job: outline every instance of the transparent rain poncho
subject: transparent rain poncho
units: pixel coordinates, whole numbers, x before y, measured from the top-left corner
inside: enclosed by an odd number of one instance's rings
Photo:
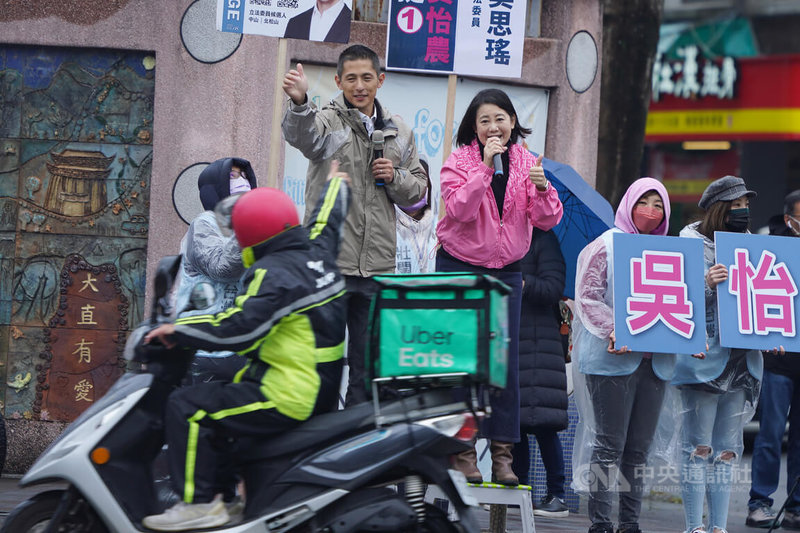
[[[661,450],[665,458],[670,457],[674,463],[686,469],[688,459],[692,464],[680,476],[685,478],[702,458],[697,457],[698,445],[702,455],[707,455],[708,468],[715,471],[721,468],[718,464],[722,460],[732,464],[738,463],[743,451],[743,427],[754,415],[759,394],[763,365],[762,353],[757,350],[734,349],[721,346],[716,289],[711,289],[706,285],[705,292],[707,349],[702,359],[688,355],[679,356],[672,382],[673,387],[671,404],[665,407],[665,412],[674,413],[676,438],[673,439],[672,447]],[[681,230],[680,237],[704,239],[704,266],[705,272],[716,263],[715,243],[697,231],[700,223],[693,223]]]
[[[573,488],[577,491],[598,494],[593,521],[611,521],[606,511],[610,511],[609,494],[615,492],[613,468],[621,469],[622,478],[634,479],[646,463],[646,456],[659,414],[666,383],[670,379],[675,357],[670,354],[645,354],[641,352],[608,353],[610,336],[614,329],[613,290],[614,286],[613,235],[618,232],[639,233],[633,221],[633,211],[639,199],[650,191],[656,191],[663,201],[664,219],[650,234],[663,235],[667,233],[670,208],[667,192],[661,183],[651,178],[643,178],[633,183],[623,197],[615,217],[615,227],[607,231],[583,249],[577,260],[573,328],[573,366],[574,398],[580,415],[573,451]],[[638,518],[634,501],[640,498],[640,486],[629,488],[626,481],[622,481],[619,487],[621,506],[624,493],[637,493],[626,501],[628,511],[620,511],[620,520],[630,519],[633,523]],[[599,479],[604,477],[602,486],[598,487]]]
[[[213,212],[205,211],[194,219],[181,243],[181,251],[183,258],[179,275],[179,282],[175,297],[175,307],[180,317],[198,314],[215,314],[233,305],[236,296],[241,288],[241,278],[245,270],[241,258],[241,252],[233,233],[226,236],[220,228]],[[211,283],[215,292],[215,299],[212,305],[206,309],[186,311],[181,311],[187,308],[193,287],[200,282]],[[212,352],[198,351],[197,356],[222,357],[232,352]]]

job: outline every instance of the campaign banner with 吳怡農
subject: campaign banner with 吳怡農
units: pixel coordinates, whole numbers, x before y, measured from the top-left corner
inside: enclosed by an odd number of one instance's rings
[[[399,70],[443,73],[487,77],[504,77],[517,78],[521,76],[522,59],[525,29],[526,3],[520,0],[392,0],[389,15],[386,52],[386,66],[388,70]]]
[[[661,353],[691,354],[704,352],[706,348],[705,305],[703,270],[703,242],[699,239],[621,233],[613,233],[613,293],[616,348],[626,346],[634,351]]]
[[[717,286],[717,297],[719,312],[720,344],[725,347],[769,350],[782,346],[789,352],[800,352],[800,340],[797,333],[797,318],[796,309],[798,290],[796,281],[800,276],[800,249],[795,238],[788,237],[721,232],[715,232],[716,262],[723,265],[728,269],[728,279]]]

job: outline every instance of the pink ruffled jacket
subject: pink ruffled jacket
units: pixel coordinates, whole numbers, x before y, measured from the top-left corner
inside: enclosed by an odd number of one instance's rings
[[[540,192],[530,180],[528,171],[534,166],[535,157],[520,144],[509,145],[510,174],[504,200],[504,217],[500,218],[491,185],[493,171],[483,163],[476,139],[470,145],[460,147],[452,153],[442,168],[440,175],[442,196],[445,206],[445,214],[437,226],[437,238],[447,252],[456,258],[471,264],[488,268],[499,269],[524,257],[530,246],[533,225],[545,231],[557,225],[562,216],[563,208],[555,188],[551,186]]]

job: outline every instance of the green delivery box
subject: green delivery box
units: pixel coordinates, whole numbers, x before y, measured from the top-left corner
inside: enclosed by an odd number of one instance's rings
[[[474,383],[502,387],[506,386],[508,333],[507,295],[510,288],[491,276],[468,273],[441,273],[439,274],[378,276],[374,278],[379,287],[371,305],[368,353],[368,380],[375,378],[406,378],[466,372]]]

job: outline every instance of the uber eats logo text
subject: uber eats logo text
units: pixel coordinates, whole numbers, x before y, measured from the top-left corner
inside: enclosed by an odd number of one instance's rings
[[[448,352],[455,332],[444,330],[427,330],[420,326],[410,326],[402,325],[401,330],[401,342],[406,345],[415,345],[399,347],[399,366],[417,368],[449,368],[454,365],[453,354]]]

